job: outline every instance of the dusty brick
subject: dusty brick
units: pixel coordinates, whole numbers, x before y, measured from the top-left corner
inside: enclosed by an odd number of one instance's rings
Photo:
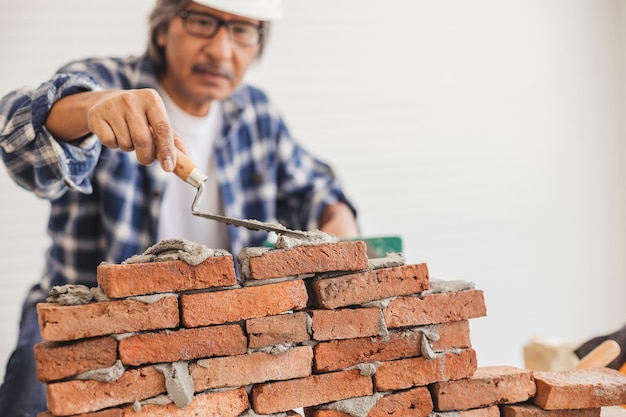
[[[258,352],[242,355],[201,360],[196,364],[190,365],[190,370],[194,383],[194,390],[197,392],[215,388],[234,387],[266,382],[299,378],[311,375],[313,353],[310,345],[292,348],[279,354],[274,354]]]
[[[369,265],[369,260],[367,256],[367,248],[364,241],[343,241],[341,242],[304,246],[300,246],[288,249],[280,249],[270,250],[258,256],[254,256],[255,248],[244,248],[237,259],[241,267],[242,275],[248,279],[263,279],[284,277],[310,273],[337,271],[358,271],[367,269]]]
[[[467,349],[457,352],[447,352],[438,354],[432,359],[426,359],[422,357],[403,359],[383,363],[377,367],[374,379],[376,390],[380,392],[403,389],[431,384],[435,382],[467,378],[474,374],[477,368],[476,354],[473,349]]]
[[[71,417],[122,417],[123,413],[122,409],[118,408],[110,408],[110,409],[98,411],[90,413],[83,413],[75,415]],[[39,413],[38,412],[37,417],[57,417],[48,411],[45,412]]]
[[[231,322],[279,314],[294,309],[301,309],[306,308],[308,297],[303,280],[294,280],[265,285],[211,292],[181,295],[182,321],[185,327],[194,327]]]
[[[246,320],[246,331],[248,335],[248,347],[254,349],[272,345],[291,343],[300,343],[310,339],[308,332],[308,315],[304,312],[296,312],[298,313],[284,314]]]
[[[76,414],[87,413],[128,403],[132,403],[137,400],[143,400],[160,394],[166,391],[164,376],[153,367],[147,367],[126,371],[118,380],[109,383],[92,380],[73,380],[48,384],[46,388],[48,410],[56,416],[68,416]]]
[[[125,407],[123,417],[236,417],[249,409],[249,403],[248,396],[244,387],[237,389],[199,394],[195,395],[191,403],[187,406],[181,409],[174,404],[160,405],[143,405],[139,412],[134,411],[133,406]]]
[[[548,410],[565,409],[595,408],[599,407],[626,404],[626,375],[616,370],[608,368],[600,368],[598,369],[586,369],[556,372],[534,372],[537,392],[532,401],[541,407]]]
[[[312,339],[320,341],[356,338],[361,337],[376,336],[384,333],[386,330],[382,321],[382,316],[379,308],[357,308],[355,309],[325,310],[314,310],[310,312],[312,319]]]
[[[486,408],[460,411],[452,413],[449,413],[449,417],[500,417],[500,412],[497,406],[491,406]],[[334,410],[317,410],[308,408],[304,410],[306,417],[352,417],[354,415]],[[401,409],[394,413],[388,415],[399,417],[411,417],[421,415],[419,414],[414,414],[412,409],[405,410]],[[437,416],[442,417],[446,417],[447,413],[436,413]],[[432,402],[429,397],[428,401],[429,401],[432,409]],[[369,413],[367,417],[373,417]],[[423,388],[415,388],[422,390]],[[582,417],[588,417],[586,416],[579,416]],[[387,415],[383,414],[381,415],[385,416]]]
[[[501,405],[500,408],[502,417],[600,417],[601,413],[601,408],[576,409],[560,410],[545,410],[534,404],[530,403],[519,403],[521,404],[509,405]]]
[[[463,320],[486,316],[486,309],[483,292],[479,290],[468,290],[464,291],[439,293],[418,296],[399,297],[391,301],[383,311],[384,318],[388,328],[414,326]]]
[[[129,264],[110,264],[102,263],[97,268],[97,282],[108,297],[117,298],[157,293],[178,292],[215,287],[236,285],[237,280],[232,256],[217,256],[208,258],[199,265],[194,266],[180,260],[163,262],[153,262]]]
[[[307,407],[348,398],[372,395],[372,377],[361,375],[358,370],[352,370],[308,376],[304,378],[254,385],[251,396],[253,409],[258,414],[270,414],[290,410],[301,407]]]
[[[348,306],[391,297],[419,293],[429,288],[429,278],[427,264],[418,264],[372,270],[364,272],[317,280],[312,283],[312,288],[315,294],[315,303],[317,307],[331,309]]]
[[[381,362],[404,358],[422,356],[422,339],[424,328],[416,328],[391,333],[384,336],[339,340],[319,343],[314,347],[315,371],[320,372],[326,372],[350,367],[363,363]],[[466,322],[460,322],[434,326],[428,326],[426,331],[433,336],[439,335],[438,341],[430,341],[431,345],[436,344],[433,350],[461,349],[470,347],[469,340],[469,327]]]
[[[477,369],[474,375],[466,379],[453,381],[439,382],[432,384],[431,389],[435,410],[440,411],[447,411],[466,410],[500,404],[511,404],[526,401],[535,394],[536,388],[531,371],[519,369],[511,366],[492,366]]]
[[[48,382],[65,378],[79,374],[83,372],[112,366],[117,361],[117,340],[112,337],[99,337],[71,342],[42,342],[35,345],[34,349],[38,378],[42,382]]]
[[[455,417],[500,417],[500,411],[498,406],[494,405],[483,408],[468,410],[461,410],[457,412],[452,412]],[[440,416],[443,413],[439,413]]]
[[[119,300],[71,306],[64,306],[54,303],[41,303],[37,304],[39,323],[42,339],[49,341],[67,341],[90,337],[114,334],[172,328],[179,325],[178,302],[178,296],[167,296],[153,303],[148,303],[132,300]]]
[[[144,364],[172,362],[217,356],[236,355],[247,352],[247,338],[239,324],[227,325],[176,330],[178,331],[140,334],[121,339],[119,343],[119,357],[123,364],[135,366]]]

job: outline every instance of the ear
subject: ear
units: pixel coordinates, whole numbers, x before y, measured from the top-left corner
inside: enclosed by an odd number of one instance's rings
[[[161,28],[161,29],[157,31],[156,40],[156,44],[161,48],[165,47],[167,34],[167,29],[165,28]]]

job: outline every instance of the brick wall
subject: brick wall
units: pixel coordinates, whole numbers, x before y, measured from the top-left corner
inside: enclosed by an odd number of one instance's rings
[[[357,241],[268,250],[246,249],[238,256],[243,278],[238,284],[231,254],[211,257],[195,267],[180,261],[112,265],[103,263],[98,269],[98,286],[110,299],[78,305],[47,303],[37,305],[43,342],[35,348],[39,379],[46,384],[49,410],[44,416],[216,416],[265,415],[298,416],[293,410],[302,407],[308,417],[425,416],[433,414],[469,417],[598,416],[602,406],[626,403],[626,375],[608,369],[539,374],[509,366],[479,368],[470,338],[469,320],[486,315],[483,293],[467,283],[431,281],[426,264],[407,264],[367,259],[365,243]],[[105,377],[92,379],[94,373]]]

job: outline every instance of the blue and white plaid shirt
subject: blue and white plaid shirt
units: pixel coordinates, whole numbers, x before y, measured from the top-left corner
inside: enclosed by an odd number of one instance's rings
[[[120,59],[90,59],[72,63],[64,67],[49,81],[34,89],[23,89],[10,93],[0,101],[0,151],[8,171],[19,185],[50,201],[51,209],[48,231],[53,243],[47,252],[46,269],[39,288],[30,297],[42,297],[53,286],[69,283],[95,286],[96,266],[103,261],[118,263],[144,250],[155,242],[161,200],[164,190],[163,176],[157,163],[149,167],[138,164],[132,154],[103,147],[94,135],[71,144],[55,140],[44,125],[51,106],[64,96],[83,91],[118,89],[156,88],[157,84],[154,68],[146,57]],[[325,206],[338,201],[348,202],[331,168],[308,153],[292,139],[283,121],[264,93],[250,86],[243,86],[222,103],[224,116],[222,134],[215,144],[218,178],[226,216],[279,222],[292,229],[314,229]],[[229,250],[236,256],[243,247],[260,246],[267,237],[267,233],[228,226],[232,245]]]

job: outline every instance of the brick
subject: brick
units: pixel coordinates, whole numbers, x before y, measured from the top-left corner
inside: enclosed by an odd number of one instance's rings
[[[466,349],[456,352],[447,352],[438,354],[432,359],[427,359],[423,357],[403,359],[388,362],[384,362],[377,367],[374,379],[376,390],[380,392],[403,389],[431,384],[440,381],[452,380],[470,377],[477,370],[476,352],[472,349]]]
[[[481,409],[465,410],[456,412],[444,413],[439,412],[430,414],[433,416],[446,417],[500,417],[500,412],[497,406],[491,406]],[[308,408],[310,409],[304,409],[306,417],[352,417],[354,415],[334,410],[316,410]],[[413,409],[405,410],[400,409],[398,412],[390,415],[399,417],[402,416],[411,417],[418,414],[413,414]],[[372,417],[369,413],[366,417]],[[416,388],[420,390],[425,388]],[[432,401],[429,400],[432,407]],[[586,416],[579,416],[582,417],[588,417]]]
[[[616,370],[608,368],[599,368],[597,369],[586,369],[556,372],[534,372],[537,392],[532,401],[541,407],[548,410],[565,409],[595,408],[599,407],[626,404],[626,375]]]
[[[452,412],[455,417],[501,417],[500,410],[498,406],[494,405],[495,406],[489,406],[484,408],[468,410],[463,410],[456,412]],[[443,413],[437,413],[441,416]]]
[[[71,417],[123,417],[123,413],[122,409],[118,408],[110,408],[110,409],[98,411],[90,413],[83,413],[75,415]],[[37,417],[57,417],[48,411],[45,412],[39,413],[38,412]]]
[[[350,367],[363,363],[369,363],[387,361],[404,358],[422,356],[422,342],[423,328],[414,328],[416,329],[393,332],[385,336],[339,340],[319,343],[314,347],[315,359],[315,372],[327,372]],[[469,340],[469,327],[466,322],[459,322],[430,327],[428,331],[439,335],[439,340],[430,342],[435,350],[458,349],[470,347]]]
[[[146,303],[134,300],[119,300],[71,306],[64,306],[54,303],[41,303],[37,304],[39,323],[42,339],[49,341],[66,341],[104,335],[143,331],[172,328],[178,326],[179,322],[178,305],[178,296],[166,296],[153,303]]]
[[[305,377],[311,375],[313,354],[310,345],[292,348],[279,354],[274,354],[258,352],[242,355],[201,360],[196,364],[190,365],[190,371],[194,384],[194,388],[196,392],[217,388],[242,386],[276,380],[285,380]]]
[[[369,269],[369,260],[367,256],[367,248],[364,241],[342,241],[342,242],[303,246],[286,249],[278,249],[270,250],[257,256],[253,256],[255,248],[245,248],[237,258],[240,265],[243,276],[248,279],[263,279],[284,277],[312,273],[342,271],[357,271]]]
[[[304,312],[296,312],[298,313],[283,314],[246,320],[246,331],[248,335],[248,347],[254,349],[274,345],[290,343],[300,343],[310,339],[308,331],[308,315]]]
[[[521,404],[509,405],[501,405],[500,408],[502,417],[600,417],[601,413],[601,408],[576,409],[558,410],[545,410],[534,404],[530,403],[519,403]]]
[[[358,370],[353,370],[308,376],[304,378],[254,385],[251,396],[253,409],[258,414],[270,414],[290,410],[301,407],[307,407],[354,397],[366,396],[373,394],[371,377],[362,375]]]
[[[428,289],[429,283],[428,269],[426,263],[372,270],[364,272],[317,280],[311,284],[316,298],[315,302],[317,307],[331,309],[364,303],[396,296],[407,295],[421,292]]]
[[[511,404],[526,401],[535,394],[536,389],[534,380],[531,371],[519,369],[511,366],[492,366],[477,369],[474,375],[466,379],[442,382],[432,384],[431,389],[435,410],[440,411],[453,411],[480,408],[500,404]]]
[[[388,328],[414,326],[463,320],[485,316],[486,312],[483,291],[479,290],[468,290],[464,291],[439,293],[418,296],[398,297],[392,301],[383,310],[384,319]]]
[[[56,416],[66,416],[97,411],[102,409],[153,397],[166,391],[164,376],[153,367],[146,367],[127,371],[117,380],[109,383],[92,380],[73,380],[48,384],[46,388],[48,410]]]
[[[117,361],[117,340],[113,337],[98,337],[71,342],[42,342],[35,345],[34,349],[38,378],[42,382],[48,382],[65,378],[79,374],[86,371],[104,368],[112,366]]]
[[[361,337],[376,336],[382,334],[386,331],[380,310],[377,308],[358,308],[354,309],[326,310],[314,310],[310,312],[312,319],[312,339],[320,341],[356,338]]]
[[[123,417],[214,417],[235,417],[239,416],[244,412],[249,409],[249,403],[248,396],[244,387],[236,389],[207,393],[195,395],[191,403],[187,406],[181,409],[174,404],[160,405],[143,405],[140,411],[136,412],[131,405],[123,409]]]
[[[184,329],[170,332],[148,333],[131,336],[119,341],[119,357],[123,364],[127,365],[136,366],[144,364],[172,362],[217,356],[235,355],[245,353],[247,349],[247,338],[239,324]]]
[[[181,301],[182,321],[185,327],[195,327],[232,322],[248,319],[274,315],[295,309],[301,309],[306,308],[308,297],[303,280],[294,280],[265,285],[220,291],[181,295]]]
[[[180,260],[161,262],[153,262],[129,264],[110,264],[102,263],[97,268],[97,282],[107,296],[111,298],[118,298],[157,293],[178,292],[216,287],[236,285],[237,280],[232,256],[217,256],[207,258],[203,263],[194,266]]]

